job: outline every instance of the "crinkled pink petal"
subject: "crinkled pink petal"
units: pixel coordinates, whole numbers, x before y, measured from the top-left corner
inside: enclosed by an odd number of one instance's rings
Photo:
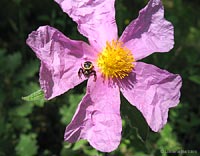
[[[71,40],[63,35],[62,33],[55,29],[49,26],[43,26],[32,32],[27,39],[27,43],[32,49],[36,54],[41,61],[40,76],[40,84],[45,93],[45,98],[50,99],[63,93],[77,85],[85,79],[80,79],[78,76],[78,71],[81,66],[81,63],[85,60],[90,60],[94,57],[93,55],[95,54],[89,45],[81,41],[77,41]]]
[[[98,150],[104,152],[110,152],[116,149],[120,143],[121,137],[122,126],[120,114],[120,94],[119,87],[113,88],[104,83],[103,80],[99,75],[96,82],[93,81],[93,77],[89,79],[87,89],[87,94],[83,98],[79,105],[75,114],[70,124],[66,127],[65,136],[64,135],[65,141],[74,142],[80,139],[87,139],[91,145]]]
[[[147,6],[140,11],[139,16],[139,17],[131,22],[127,27],[120,38],[121,41],[125,43],[124,45],[132,51],[135,58],[137,60],[141,59],[155,52],[167,52],[171,49],[173,48],[174,42],[174,33],[173,26],[171,23],[164,19],[164,9],[162,5],[161,0],[150,0]]]
[[[152,65],[139,62],[135,65],[135,69],[136,77],[133,77],[133,80],[135,80],[135,83],[134,88],[130,89],[131,90],[125,89],[121,89],[121,90],[123,94],[131,104],[137,107],[141,112],[142,113],[151,129],[156,132],[160,130],[166,123],[167,121],[169,108],[176,106],[179,102],[180,94],[180,90],[182,83],[181,77],[179,75],[170,73],[168,71],[160,69],[157,67]]]
[[[92,46],[93,45],[99,51],[103,47],[105,46],[106,41],[110,41],[114,39],[117,39],[117,28],[115,18],[115,11],[114,4],[115,0],[64,0],[55,0],[61,7],[65,13],[66,12],[78,25],[78,28],[79,32],[88,38]]]

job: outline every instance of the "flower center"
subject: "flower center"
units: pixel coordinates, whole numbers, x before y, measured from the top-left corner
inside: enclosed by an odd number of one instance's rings
[[[113,42],[106,42],[106,46],[103,50],[99,55],[97,61],[97,65],[99,68],[102,74],[106,79],[111,78],[118,78],[122,79],[127,76],[133,70],[134,66],[133,62],[135,62],[134,58],[130,50],[123,46],[123,43],[115,40],[111,41]]]

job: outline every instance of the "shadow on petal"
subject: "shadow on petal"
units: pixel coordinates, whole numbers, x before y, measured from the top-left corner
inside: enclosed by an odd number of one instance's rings
[[[128,90],[132,90],[133,89],[136,82],[136,74],[134,71],[129,74],[129,75],[122,79],[116,79],[116,78],[111,81],[110,80],[110,84],[114,85],[115,87],[116,85],[119,86],[120,89]]]

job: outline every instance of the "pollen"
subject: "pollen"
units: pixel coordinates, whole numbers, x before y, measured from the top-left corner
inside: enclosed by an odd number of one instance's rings
[[[113,78],[111,79],[116,78],[122,79],[130,74],[133,69],[135,60],[133,56],[131,51],[123,45],[123,43],[119,41],[114,40],[111,42],[106,42],[106,46],[104,47],[102,51],[98,56],[97,61],[97,65],[104,78],[108,79]]]

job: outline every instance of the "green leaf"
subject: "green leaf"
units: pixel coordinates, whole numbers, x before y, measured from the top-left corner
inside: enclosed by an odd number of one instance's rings
[[[32,104],[28,105],[30,104],[23,104],[21,105],[17,107],[16,107],[10,111],[10,115],[15,116],[25,117],[26,116],[30,114],[31,112],[32,114],[33,109],[33,105]]]
[[[16,117],[12,119],[12,128],[16,128],[15,129],[20,131],[21,132],[27,132],[28,129],[29,131],[32,127],[32,126],[29,119],[27,118],[20,117]]]
[[[91,149],[83,148],[84,153],[89,156],[95,156],[99,155],[98,151],[95,149]]]
[[[161,130],[160,134],[161,136],[157,142],[158,147],[162,148],[160,149],[164,148],[166,150],[170,150],[174,151],[179,150],[182,148],[180,143],[178,141],[176,136],[173,132],[173,130],[170,124],[168,124],[170,123],[166,124],[164,128]]]
[[[24,81],[28,78],[30,78],[34,77],[34,75],[38,72],[39,64],[38,60],[30,60],[27,64],[23,65],[23,69],[22,67],[21,70],[19,72],[17,78],[16,76],[16,81]]]
[[[39,100],[44,99],[44,93],[41,89],[27,96],[21,98],[24,100],[27,101],[35,101]]]
[[[82,98],[83,96],[83,94],[70,94],[69,97],[69,104],[67,105],[68,106],[64,105],[60,108],[59,112],[62,117],[61,116],[61,121],[64,125],[68,124],[71,120],[74,113],[78,105],[78,104]]]
[[[40,90],[40,88],[38,84],[33,82],[32,82],[27,85],[25,87],[23,94],[29,94],[33,93],[37,90]],[[37,100],[32,101],[28,101],[28,104],[33,104],[34,106],[43,107],[46,101],[47,100],[43,98],[45,97],[41,98]]]
[[[131,129],[132,127],[133,132],[135,129],[136,135],[143,143],[145,141],[148,135],[149,129],[148,125],[142,114],[138,111],[136,107],[131,106],[131,105],[125,98],[121,96],[121,105],[123,118],[124,118],[126,123],[130,126]]]
[[[71,145],[73,145],[67,142],[63,142],[63,147],[60,153],[61,156],[78,156],[80,155],[76,153],[79,151],[74,151],[71,149]]]
[[[73,147],[72,150],[76,151],[77,150],[81,149],[83,147],[87,144],[87,141],[85,140],[81,140],[77,142],[76,142]]]
[[[18,156],[33,156],[37,154],[38,147],[37,144],[36,138],[36,134],[32,134],[34,133],[30,134],[27,134],[29,135],[23,134],[20,135],[20,139],[15,149]]]
[[[189,79],[190,80],[195,83],[199,85],[200,85],[200,76],[198,75],[192,75],[194,76],[190,76]]]
[[[6,64],[7,69],[13,72],[15,71],[13,70],[16,70],[19,66],[21,63],[22,56],[20,52],[17,52],[13,54],[7,56],[7,66]]]
[[[3,68],[0,68],[0,73],[6,73],[6,77],[8,77],[14,73],[19,67],[21,63],[22,57],[21,53],[19,52],[15,52],[14,54],[6,55],[4,54],[8,51],[1,49],[0,50],[0,54],[1,52],[0,56],[1,60],[0,58],[0,66]]]
[[[69,101],[70,105],[76,105],[76,107],[81,100],[83,96],[83,94],[70,94],[69,97]]]

